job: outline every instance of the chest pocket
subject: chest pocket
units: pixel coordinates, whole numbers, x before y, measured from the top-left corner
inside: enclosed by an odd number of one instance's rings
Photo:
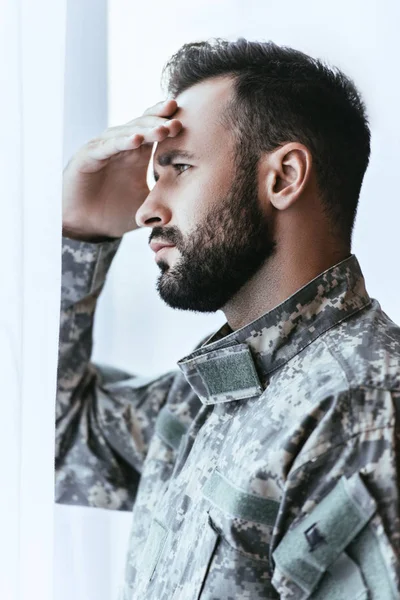
[[[160,411],[155,426],[155,431],[160,438],[171,448],[176,451],[178,450],[182,439],[185,435],[187,431],[187,427],[169,410],[167,406],[164,406]]]
[[[342,477],[330,493],[296,526],[288,531],[273,553],[275,564],[273,583],[285,599],[290,593],[298,600],[312,599],[317,600],[393,600],[397,597],[382,555],[380,545],[387,540],[379,517],[376,513],[376,504],[357,473],[348,479]],[[376,534],[379,528],[379,540]]]
[[[214,530],[218,532],[218,544],[213,552],[198,600],[211,600],[227,598],[245,598],[269,600],[280,598],[271,584],[269,553],[269,545],[273,528],[279,508],[279,503],[273,500],[257,496],[239,488],[216,469],[203,487],[203,497],[207,501],[209,520]]]

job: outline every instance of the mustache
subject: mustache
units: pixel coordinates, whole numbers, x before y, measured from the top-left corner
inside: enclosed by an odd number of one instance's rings
[[[154,227],[149,237],[149,244],[155,238],[161,241],[170,243],[174,245],[179,249],[179,247],[182,243],[183,239],[182,235],[179,230],[175,227],[166,228],[158,227]]]

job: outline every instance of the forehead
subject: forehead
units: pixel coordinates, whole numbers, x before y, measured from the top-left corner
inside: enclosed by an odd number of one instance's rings
[[[213,155],[221,149],[227,150],[232,145],[233,139],[232,135],[219,121],[227,104],[231,98],[233,81],[232,77],[217,77],[194,85],[186,90],[176,97],[178,108],[172,117],[178,119],[182,122],[183,128],[175,138],[167,138],[162,142],[158,143],[154,156],[155,161],[161,153],[178,148],[194,153],[200,158],[209,155]]]

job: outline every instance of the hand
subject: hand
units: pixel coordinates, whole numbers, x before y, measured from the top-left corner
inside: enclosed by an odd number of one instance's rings
[[[138,228],[135,219],[135,214],[150,192],[146,180],[148,167],[152,153],[153,143],[162,141],[168,137],[174,137],[182,130],[182,123],[177,119],[170,120],[178,107],[177,102],[172,99],[160,102],[149,108],[139,117],[123,125],[106,129],[100,136],[89,141],[73,156],[63,173],[63,234],[71,238],[87,240],[105,237],[121,237],[125,233]]]

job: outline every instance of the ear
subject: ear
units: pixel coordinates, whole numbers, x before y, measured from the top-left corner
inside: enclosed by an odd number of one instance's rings
[[[312,164],[312,156],[307,147],[300,143],[296,142],[290,142],[265,155],[262,167],[264,176],[262,184],[270,202],[277,210],[284,210],[294,204],[299,196],[303,193],[311,177]]]

